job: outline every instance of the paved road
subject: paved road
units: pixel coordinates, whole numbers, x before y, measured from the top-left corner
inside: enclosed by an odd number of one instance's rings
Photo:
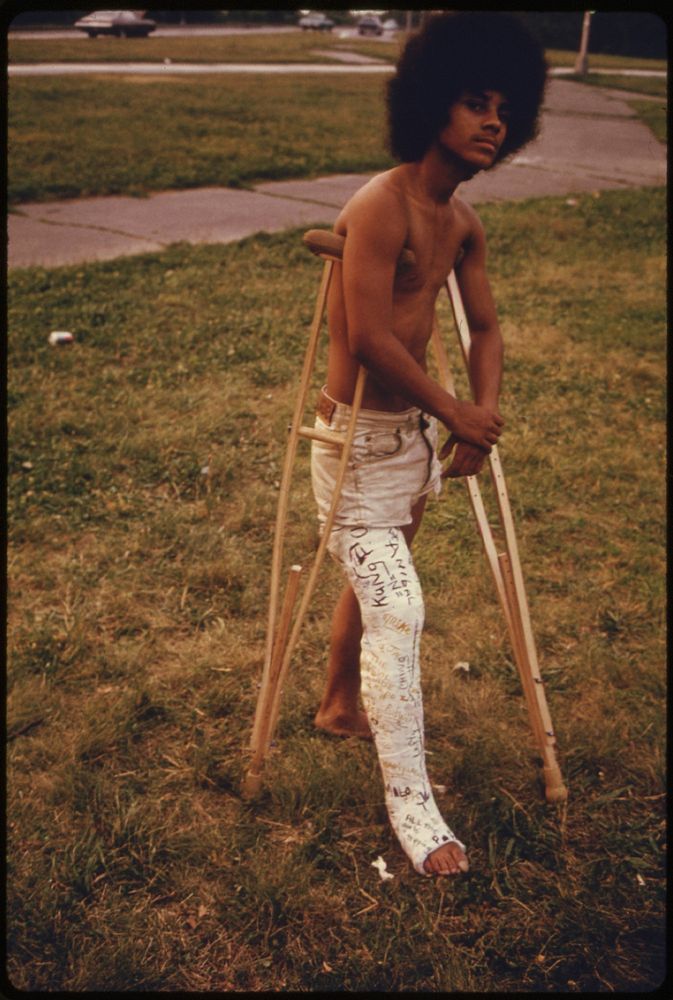
[[[158,193],[147,198],[103,197],[23,205],[9,217],[9,266],[57,266],[160,250],[179,240],[194,243],[228,243],[260,231],[272,232],[295,226],[331,226],[345,200],[372,175],[362,174],[258,184],[252,192],[219,187]],[[587,191],[664,184],[666,180],[666,150],[632,112],[619,92],[608,91],[557,78],[550,83],[539,137],[510,162],[476,178],[460,187],[460,194],[474,204],[486,201],[573,194]]]

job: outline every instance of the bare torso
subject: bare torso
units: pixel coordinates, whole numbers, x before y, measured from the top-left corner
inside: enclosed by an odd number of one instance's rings
[[[407,233],[403,245],[415,253],[416,265],[397,274],[393,286],[392,333],[425,370],[427,345],[430,339],[437,295],[451,270],[462,246],[471,236],[473,211],[455,194],[443,204],[430,205],[415,197],[407,165],[401,165],[375,177],[348,202],[336,221],[335,232],[347,238],[350,219],[354,213],[367,211],[367,203],[376,192],[376,186],[384,186],[396,196],[393,200],[403,218]],[[328,318],[330,338],[327,391],[332,398],[345,402],[351,401],[359,365],[348,348],[348,327],[340,266],[336,266],[328,300]],[[367,379],[362,405],[369,409],[396,411],[408,408],[411,404],[400,395],[392,394],[370,373]]]

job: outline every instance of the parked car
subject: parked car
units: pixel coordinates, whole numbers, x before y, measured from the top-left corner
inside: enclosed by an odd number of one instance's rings
[[[381,35],[383,32],[383,24],[378,16],[364,16],[358,22],[358,33],[361,35]]]
[[[335,22],[323,14],[310,14],[301,18],[298,23],[302,30],[325,30],[330,31],[334,26]]]
[[[156,28],[156,21],[140,17],[131,11],[95,11],[76,21],[74,27],[86,33],[93,39],[98,35],[112,35],[120,37],[145,37]]]

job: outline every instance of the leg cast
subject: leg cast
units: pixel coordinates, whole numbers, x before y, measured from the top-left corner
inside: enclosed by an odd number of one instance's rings
[[[436,804],[426,770],[419,651],[424,615],[422,592],[403,532],[397,528],[372,528],[356,527],[336,529],[330,542],[330,549],[342,565],[359,604],[362,626],[360,662],[362,696],[376,744],[384,783],[386,805],[393,830],[418,873],[453,871],[463,857],[464,847],[445,823]],[[435,851],[453,843],[461,850],[454,852],[455,862],[450,862],[446,851],[441,852],[434,863],[424,864]]]

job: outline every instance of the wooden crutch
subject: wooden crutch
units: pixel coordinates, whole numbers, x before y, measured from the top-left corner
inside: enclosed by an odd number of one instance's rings
[[[568,796],[555,755],[556,741],[537,660],[513,520],[501,464],[495,445],[489,455],[489,465],[495,488],[499,517],[504,535],[506,552],[498,552],[485,509],[477,477],[465,477],[466,487],[505,619],[536,745],[542,757],[546,800],[551,803],[564,801]],[[455,273],[452,269],[446,284],[462,356],[469,377],[470,333]],[[328,249],[336,260],[343,254],[343,238],[330,232],[314,230],[305,234],[304,240],[315,253]],[[454,396],[455,391],[447,356],[435,318],[432,341],[441,383]],[[399,267],[411,266],[416,262],[413,253],[405,248],[399,260]]]
[[[251,739],[252,761],[243,783],[242,793],[245,798],[253,797],[261,787],[263,764],[269,749],[278,715],[281,691],[289,665],[323,560],[342,488],[366,379],[366,370],[360,366],[354,391],[349,422],[345,433],[318,430],[302,424],[333,267],[336,259],[326,247],[316,251],[325,261],[302,372],[299,390],[290,430],[279,494],[272,562],[270,597],[265,660]],[[342,451],[336,477],[332,503],[325,522],[319,544],[291,630],[290,624],[302,568],[294,564],[291,568],[280,619],[277,625],[278,598],[291,479],[299,437],[324,441],[339,446]]]
[[[495,464],[491,464],[508,553],[497,553],[475,476],[466,478],[466,484],[507,624],[528,707],[536,742],[543,755],[546,796],[549,802],[564,800],[567,795],[554,754],[555,741],[537,664],[512,520],[501,468],[496,453]],[[340,492],[353,434],[343,445],[342,460],[330,512],[319,550],[284,657],[283,649],[296,586],[292,579],[297,577],[301,567],[292,567],[276,643],[273,639],[276,604],[273,597],[273,581],[267,641],[267,655],[253,733],[253,761],[244,785],[244,794],[252,795],[260,788],[261,768],[277,717],[281,687],[313,588]],[[292,429],[299,427],[297,435],[327,439],[311,429],[298,426],[305,404],[308,380],[314,363],[317,336],[324,309],[331,270],[325,268],[310,340]],[[282,533],[287,510],[287,489],[296,446],[291,434],[279,504],[272,576],[277,582],[282,551]],[[304,241],[311,250],[331,263],[342,258],[343,238],[331,232],[312,230],[305,234]],[[469,334],[457,283],[452,272],[447,285],[465,363],[469,370]],[[441,380],[453,394],[453,382],[436,322],[433,331],[433,343]],[[414,263],[414,255],[405,249],[397,265],[402,269]],[[347,432],[354,430],[357,413],[354,398],[352,423]],[[311,351],[310,367],[306,378],[307,362]],[[364,388],[364,374],[361,368],[360,375]],[[359,411],[361,391],[356,404]],[[512,565],[518,568],[518,574],[512,571]]]
[[[542,758],[546,800],[551,803],[565,801],[568,795],[556,757],[556,741],[539,668],[512,514],[498,450],[494,444],[489,454],[488,461],[497,501],[500,522],[504,534],[506,552],[497,552],[476,477],[466,477],[467,490],[506,622],[536,744]],[[471,340],[468,324],[455,272],[452,270],[445,284],[452,311],[457,335],[468,377],[470,373],[469,357]],[[432,340],[441,382],[448,391],[455,395],[447,358],[435,319]]]

